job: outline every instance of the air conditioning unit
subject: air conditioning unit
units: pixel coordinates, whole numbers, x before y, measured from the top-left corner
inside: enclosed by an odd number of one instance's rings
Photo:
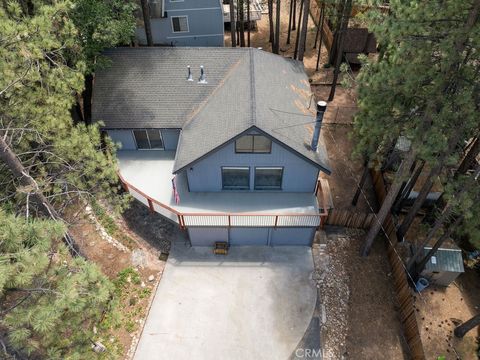
[[[150,16],[152,18],[163,18],[167,16],[165,16],[164,7],[164,0],[149,0],[149,4]]]

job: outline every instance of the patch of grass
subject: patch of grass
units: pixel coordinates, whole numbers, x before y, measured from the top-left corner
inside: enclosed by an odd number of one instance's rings
[[[139,293],[139,298],[142,299],[143,299],[150,296],[152,292],[152,290],[148,288],[143,288]]]
[[[114,281],[114,284],[117,292],[120,292],[125,289],[126,286],[130,283],[131,283],[135,285],[140,285],[141,281],[141,280],[140,276],[136,270],[131,267],[128,267],[118,273],[117,277]]]

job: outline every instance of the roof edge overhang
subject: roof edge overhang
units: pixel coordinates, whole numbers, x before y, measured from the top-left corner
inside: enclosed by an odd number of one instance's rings
[[[274,136],[262,129],[255,125],[253,125],[234,136],[228,140],[217,146],[203,155],[193,160],[181,167],[177,169],[174,164],[173,174],[177,174],[185,169],[190,166],[207,157],[212,153],[218,150],[252,130],[256,130],[269,138],[274,141],[281,146],[294,153],[298,156],[310,163],[324,172],[328,175],[331,175],[331,169],[327,165],[319,163],[307,157],[283,142],[278,139]],[[182,137],[182,132],[178,143],[180,145]]]

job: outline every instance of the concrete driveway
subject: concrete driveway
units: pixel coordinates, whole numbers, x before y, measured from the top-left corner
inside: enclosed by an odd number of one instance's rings
[[[211,248],[188,248],[176,242],[173,247],[149,314],[135,354],[136,360],[161,359],[209,359],[243,360],[248,359],[288,359],[303,336],[312,318],[316,300],[316,290],[311,280],[313,265],[311,249],[307,247],[235,247],[230,249],[228,256],[214,256]]]

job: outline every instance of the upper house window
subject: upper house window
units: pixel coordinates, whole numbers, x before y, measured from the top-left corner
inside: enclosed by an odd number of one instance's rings
[[[236,140],[235,145],[235,149],[236,153],[270,153],[271,151],[272,141],[268,138],[262,135],[245,135]]]
[[[189,32],[188,16],[172,16],[171,18],[172,22],[172,26],[173,32]]]
[[[160,130],[156,129],[149,129],[143,130],[134,130],[133,132],[135,139],[136,144],[138,149],[164,149],[164,145]]]

